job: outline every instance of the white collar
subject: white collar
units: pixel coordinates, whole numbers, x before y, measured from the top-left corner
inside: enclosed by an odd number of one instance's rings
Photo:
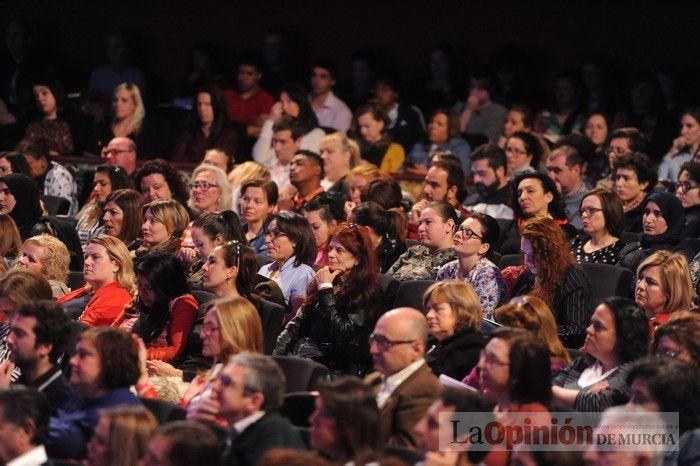
[[[260,410],[238,421],[233,424],[233,428],[239,435],[247,428],[251,425],[256,422],[260,419],[265,415],[265,411]]]
[[[386,387],[390,387],[391,391],[392,391],[407,379],[411,375],[423,365],[425,359],[420,358],[403,369],[389,376],[383,377],[383,383]]]
[[[43,464],[47,462],[48,458],[45,449],[43,445],[40,445],[6,463],[6,466],[38,466]]]
[[[336,105],[337,107],[337,101],[340,101],[339,100],[334,94],[331,90],[329,93],[323,103],[321,107],[323,108],[327,108],[331,109],[335,108]]]

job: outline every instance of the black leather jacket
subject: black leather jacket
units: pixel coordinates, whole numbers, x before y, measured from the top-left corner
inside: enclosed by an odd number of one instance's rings
[[[368,338],[378,317],[382,302],[379,290],[376,296],[362,303],[353,301],[341,292],[336,295],[332,289],[325,289],[318,292],[316,301],[306,304],[299,309],[296,315],[287,325],[278,338],[273,355],[296,355],[310,358],[327,366],[332,372],[362,376],[371,366]]]

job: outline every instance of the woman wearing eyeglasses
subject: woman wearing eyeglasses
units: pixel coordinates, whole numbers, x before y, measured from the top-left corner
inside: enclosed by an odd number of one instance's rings
[[[676,312],[663,324],[658,327],[653,335],[651,346],[651,353],[657,356],[681,360],[690,364],[697,369],[700,369],[700,314],[689,312]]]
[[[631,391],[626,378],[633,362],[647,353],[649,332],[644,311],[629,299],[613,297],[604,300],[596,309],[586,330],[586,338],[582,350],[587,354],[576,359],[559,373],[552,381],[552,392],[554,400],[564,406],[578,411],[601,412],[612,406],[624,404],[630,399]]]
[[[543,155],[543,147],[536,137],[528,132],[521,131],[513,134],[506,141],[504,150],[506,155],[508,178],[513,179],[523,173],[535,171]]]
[[[286,304],[293,315],[306,299],[307,290],[315,275],[312,265],[316,257],[317,250],[310,224],[304,217],[297,213],[289,212],[282,212],[272,216],[268,226],[265,239],[268,247],[268,255],[274,262],[263,266],[258,273],[263,276],[276,282],[282,291]]]
[[[695,238],[700,237],[700,161],[691,161],[684,164],[681,169],[678,181],[675,186],[675,194],[681,202],[685,211],[686,221],[684,236],[688,238]]]
[[[190,190],[190,196],[188,202],[188,206],[197,215],[207,212],[220,212],[226,210],[231,210],[232,204],[232,199],[231,186],[228,180],[226,173],[221,169],[212,165],[204,164],[197,166],[191,176],[192,181],[189,186]],[[194,248],[191,235],[192,222],[190,222],[182,236],[182,242],[181,246],[184,248]]]
[[[463,222],[455,233],[452,248],[457,255],[458,259],[443,265],[438,272],[437,281],[450,280],[463,280],[470,284],[477,293],[485,318],[493,318],[493,310],[505,300],[507,292],[506,285],[498,267],[486,257],[495,247],[500,235],[500,229],[497,222],[491,217],[485,214],[475,213]]]
[[[315,360],[325,365],[333,372],[361,376],[372,366],[369,351],[369,335],[378,316],[383,302],[381,295],[381,280],[369,233],[366,227],[342,224],[332,235],[328,250],[329,265],[319,270],[309,288],[309,295],[304,305],[287,325],[277,341],[274,354],[284,355],[289,354]]]
[[[585,195],[580,204],[579,212],[583,225],[583,232],[571,240],[570,244],[573,255],[578,263],[598,263],[616,265],[619,261],[619,254],[624,245],[620,240],[623,213],[622,202],[616,194],[601,188],[596,188]]]

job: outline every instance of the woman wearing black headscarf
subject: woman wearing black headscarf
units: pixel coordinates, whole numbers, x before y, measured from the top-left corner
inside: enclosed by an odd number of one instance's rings
[[[35,185],[31,179],[25,175],[19,174],[10,174],[0,178],[0,213],[9,214],[15,221],[23,241],[33,236],[46,233],[57,238],[65,244],[71,254],[70,270],[82,270],[83,262],[82,248],[76,231],[70,222],[53,216],[45,216],[39,200],[39,194]]]
[[[690,263],[695,253],[694,248],[687,239],[683,237],[685,228],[685,214],[682,204],[679,199],[672,194],[663,192],[652,193],[644,202],[643,223],[643,231],[638,242],[628,244],[620,253],[620,264],[636,273],[637,268],[640,263],[656,251],[663,250],[684,254]]]

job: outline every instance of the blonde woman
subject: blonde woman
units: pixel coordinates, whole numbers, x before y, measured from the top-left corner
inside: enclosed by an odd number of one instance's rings
[[[367,163],[362,163],[352,168],[346,177],[347,195],[350,199],[345,206],[346,213],[349,217],[355,207],[362,203],[361,196],[363,192],[370,182],[388,175],[383,172],[375,165]]]
[[[135,276],[133,263],[130,253],[122,241],[114,237],[106,235],[101,235],[92,239],[85,250],[84,277],[86,282],[85,286],[62,296],[56,301],[63,306],[65,311],[72,317],[92,326],[110,326],[116,318],[133,297]]]
[[[28,239],[23,243],[21,255],[17,265],[18,268],[24,268],[44,276],[48,281],[52,289],[52,297],[57,299],[70,291],[67,286],[67,278],[69,273],[70,255],[66,246],[58,239],[50,235],[42,234]]]
[[[143,214],[142,235],[143,246],[136,251],[136,257],[140,257],[145,254],[152,251],[161,251],[176,255],[180,247],[181,238],[189,223],[189,217],[187,212],[183,206],[173,199],[167,200],[158,200],[145,205],[142,209]]]
[[[150,398],[169,396],[169,401],[178,403],[183,407],[192,407],[207,398],[219,373],[233,355],[246,351],[263,353],[262,325],[258,311],[249,301],[241,297],[216,299],[204,306],[205,317],[200,329],[202,347],[200,355],[187,355],[183,358],[177,368],[165,362],[157,360],[146,360],[147,351],[142,341],[140,354],[142,369],[142,375],[137,387],[140,396]],[[191,381],[182,391],[183,395],[176,394],[174,400],[171,390],[167,389],[168,384],[163,378],[174,378],[178,381]],[[201,356],[214,359],[210,369],[202,374],[188,368],[195,366],[194,359],[201,360]]]
[[[133,140],[136,144],[139,158],[153,158],[158,152],[158,132],[150,125],[146,124],[146,112],[139,87],[132,83],[123,83],[115,87],[112,102],[112,110],[111,119],[96,131],[97,140],[92,151],[97,154],[102,152],[111,140],[118,137],[125,137]]]
[[[444,374],[456,379],[461,380],[475,367],[479,360],[479,354],[484,347],[488,339],[480,330],[483,320],[483,312],[479,298],[472,286],[465,282],[456,280],[438,282],[428,288],[423,297],[423,307],[427,317],[430,336],[425,357],[426,361],[436,375]]]
[[[637,284],[635,290],[635,301],[646,313],[652,332],[659,326],[667,322],[673,313],[690,310],[693,305],[694,290],[688,263],[683,254],[661,250],[653,254],[641,263],[637,270]]]
[[[319,145],[319,151],[324,163],[324,171],[325,177],[321,183],[324,188],[327,192],[336,192],[347,198],[348,191],[346,179],[351,169],[360,164],[360,152],[359,145],[353,140],[347,137],[344,133],[337,132],[326,136],[322,139]]]
[[[142,406],[121,406],[116,408],[106,409],[100,412],[99,419],[93,435],[87,446],[87,464],[91,466],[129,466],[136,465],[146,454],[149,441],[154,434],[158,426],[157,420],[149,410]]]

